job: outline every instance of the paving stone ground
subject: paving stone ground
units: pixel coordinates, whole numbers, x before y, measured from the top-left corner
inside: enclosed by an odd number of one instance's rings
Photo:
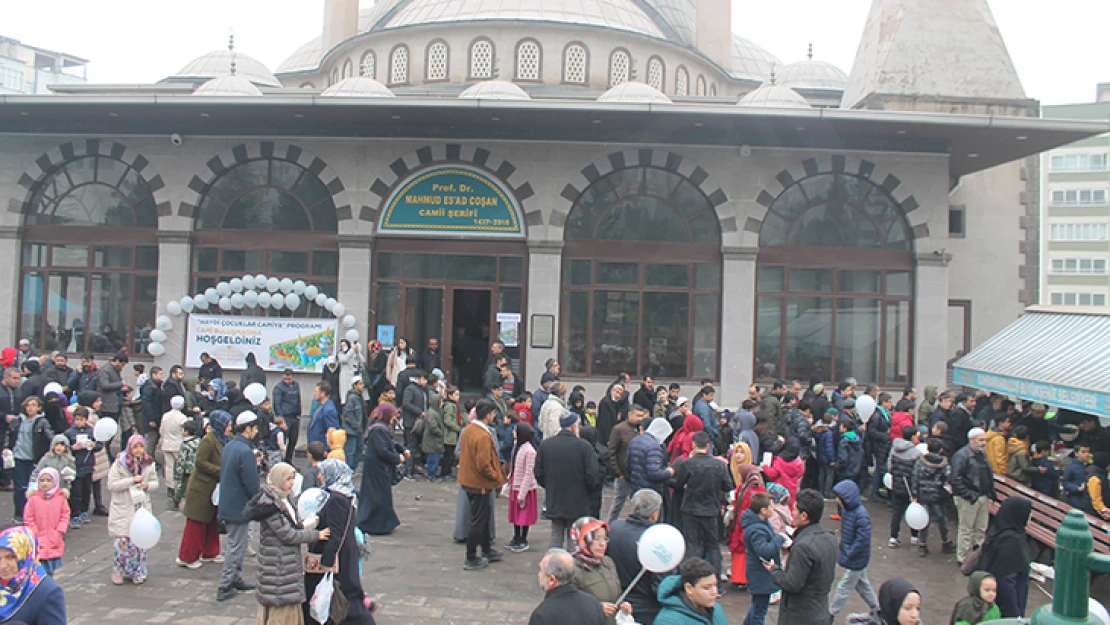
[[[533,550],[523,554],[506,553],[505,560],[479,572],[463,572],[464,546],[452,543],[456,484],[416,482],[402,482],[394,491],[395,503],[403,525],[391,536],[373,538],[375,556],[364,565],[363,582],[368,594],[383,604],[376,621],[382,624],[474,625],[488,623],[527,623],[529,613],[543,599],[536,580],[536,567],[549,538],[549,523],[541,520],[530,535]],[[185,518],[179,513],[166,510],[164,497],[156,495],[155,506],[164,530],[162,540],[150,553],[150,576],[144,586],[113,586],[110,581],[112,549],[103,517],[69,535],[63,567],[56,575],[65,592],[71,625],[170,623],[185,625],[254,625],[257,605],[253,592],[224,603],[215,602],[219,565],[208,564],[193,572],[173,564]],[[888,550],[883,528],[889,527],[889,513],[884,505],[867,503],[875,526],[870,577],[877,590],[882,580],[898,576],[911,578],[924,595],[924,622],[930,625],[947,623],[952,606],[965,594],[966,579],[959,574],[952,556],[932,555],[924,560],[908,547]],[[721,599],[730,623],[741,624],[750,601],[746,593],[732,589]],[[496,506],[498,543],[506,543],[511,534],[502,500]],[[1110,584],[1104,576],[1095,583],[1095,597],[1110,604]],[[10,518],[12,507],[10,493],[0,495],[0,518]],[[846,614],[865,610],[863,602],[855,595],[838,621],[844,623]],[[1048,601],[1042,592],[1031,589],[1030,610]],[[256,570],[252,557],[247,560],[244,577],[252,579]],[[772,608],[767,623],[777,623],[777,608]],[[825,520],[825,525],[837,531],[838,523]]]

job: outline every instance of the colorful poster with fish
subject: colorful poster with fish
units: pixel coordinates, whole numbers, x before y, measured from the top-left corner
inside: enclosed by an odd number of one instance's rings
[[[201,367],[200,355],[205,352],[220,362],[224,369],[241,370],[246,368],[246,357],[248,353],[254,354],[257,363],[267,371],[282,371],[288,368],[298,372],[321,372],[327,360],[334,357],[338,324],[337,319],[310,319],[255,317],[191,314],[189,318],[186,346],[186,367]]]

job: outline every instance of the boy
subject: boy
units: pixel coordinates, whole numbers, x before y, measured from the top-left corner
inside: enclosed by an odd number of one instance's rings
[[[186,421],[190,420],[182,411],[185,405],[185,398],[179,395],[170,399],[171,410],[162,415],[159,426],[160,442],[164,458],[163,464],[166,483],[169,509],[178,509],[178,504],[174,497],[176,489],[176,484],[174,480],[175,468],[183,438],[183,428]]]
[[[751,605],[743,622],[747,625],[763,625],[768,612],[771,595],[781,590],[773,583],[770,574],[762,562],[771,561],[781,565],[780,555],[787,538],[782,535],[775,535],[769,520],[774,513],[771,496],[763,492],[752,494],[749,507],[741,516],[740,524],[743,529],[743,540],[747,556],[746,569],[748,584],[748,593],[752,596]]]
[[[1034,443],[1031,465],[1038,468],[1039,472],[1031,475],[1031,486],[1039,492],[1055,498],[1059,498],[1059,480],[1062,474],[1052,463],[1049,458],[1052,448],[1051,442],[1045,440],[1041,440]]]
[[[927,444],[927,452],[915,462],[911,486],[913,499],[927,508],[930,519],[929,524],[919,532],[919,557],[926,557],[929,553],[927,543],[929,529],[935,524],[939,525],[942,542],[942,551],[946,554],[954,553],[956,549],[955,544],[950,541],[945,505],[949,495],[947,488],[950,470],[947,458],[942,454],[943,442],[938,438],[930,438]]]
[[[821,418],[821,422],[814,425],[814,438],[816,445],[818,468],[818,484],[820,492],[826,501],[832,501],[832,488],[835,482],[835,476],[837,457],[835,447],[835,435],[833,431],[834,425],[838,412],[836,408],[829,407]]]
[[[174,469],[174,481],[176,485],[173,499],[175,503],[180,502],[184,498],[189,478],[195,468],[196,452],[200,442],[200,427],[197,420],[189,419],[183,426],[183,439],[179,448]]]
[[[593,401],[587,401],[585,408],[585,419],[589,425],[596,428],[597,410],[597,404]]]
[[[532,402],[532,398],[531,393],[526,391],[521,396],[513,406],[513,410],[517,415],[519,421],[532,425],[533,421]]]
[[[326,459],[328,451],[324,443],[318,441],[314,441],[307,446],[306,450],[309,462],[309,466],[303,473],[304,477],[302,485],[302,492],[310,488],[320,488],[323,484],[317,465]]]
[[[714,443],[714,454],[721,457],[725,457],[734,440],[734,433],[730,423],[731,413],[727,410],[718,415],[718,430],[719,436]]]
[[[69,441],[75,458],[76,476],[71,486],[71,513],[70,528],[77,528],[89,519],[88,512],[92,490],[92,477],[95,470],[95,454],[103,449],[103,444],[95,440],[92,426],[88,425],[89,409],[81,405],[73,411],[74,425],[64,432]]]
[[[1075,448],[1072,461],[1065,469],[1061,484],[1071,506],[1081,510],[1085,509],[1088,502],[1086,491],[1087,473],[1087,467],[1090,462],[1091,449],[1089,443],[1081,442]]]
[[[273,419],[274,426],[271,430],[269,438],[265,441],[265,445],[269,458],[269,466],[272,467],[283,461],[287,449],[288,427],[283,416],[276,416]]]
[[[949,459],[957,450],[951,447],[951,439],[947,438],[948,427],[947,422],[939,421],[933,424],[930,433],[930,439],[935,438],[943,443],[941,453]]]
[[[852,418],[847,416],[840,419],[840,437],[835,472],[837,482],[846,481],[855,481],[861,469],[863,461],[863,454],[862,441],[856,431],[856,423]],[[838,507],[838,513],[829,516],[830,520],[841,520],[840,510]],[[834,495],[836,490],[834,486]]]
[[[996,426],[987,432],[987,443],[985,449],[985,453],[994,473],[1003,475],[1007,473],[1009,458],[1008,447],[1013,425],[1013,416],[1000,412],[996,418]]]
[[[1033,474],[1040,474],[1040,468],[1032,465],[1029,454],[1030,441],[1031,437],[1027,426],[1019,426],[1013,429],[1013,434],[1008,443],[1008,458],[1006,476],[1030,487]]]
[[[913,476],[916,461],[922,454],[916,445],[918,433],[914,426],[906,426],[902,428],[901,437],[893,442],[888,461],[888,471],[891,477],[891,515],[889,548],[898,548],[901,544],[899,538],[901,524],[907,507],[911,503],[912,495],[909,483]],[[911,545],[917,545],[919,540],[917,530],[911,529]]]
[[[843,513],[838,564],[846,570],[837,587],[833,598],[829,605],[829,613],[834,619],[845,606],[852,592],[856,590],[872,611],[879,611],[879,603],[874,590],[867,576],[867,568],[869,564],[871,536],[871,519],[866,509],[862,506],[860,492],[856,483],[850,478],[839,481],[833,489]]]

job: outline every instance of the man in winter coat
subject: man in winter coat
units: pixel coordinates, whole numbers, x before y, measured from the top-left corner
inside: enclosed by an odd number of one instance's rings
[[[160,451],[159,443],[161,418],[164,413],[162,409],[164,404],[163,397],[163,378],[164,372],[160,366],[154,365],[150,371],[150,376],[144,383],[140,389],[141,411],[142,416],[140,430],[146,440],[146,447],[150,456],[156,459],[156,451]]]
[[[993,473],[985,455],[986,435],[981,428],[973,428],[968,433],[968,444],[954,454],[951,463],[951,484],[958,514],[957,559],[961,565],[974,546],[982,544],[988,524],[989,512],[989,504],[994,495]]]
[[[812,447],[813,435],[812,430],[813,414],[809,403],[803,400],[791,409],[788,423],[789,435],[798,441],[799,449],[799,457],[808,464],[812,456]]]
[[[81,361],[81,366],[78,372],[79,376],[76,392],[93,391],[99,392],[98,381],[98,368],[96,364],[93,355],[87,353],[82,355]]]
[[[660,494],[652,490],[645,489],[635,493],[629,502],[631,510],[627,520],[613,522],[610,527],[610,540],[607,555],[611,557],[617,570],[621,588],[627,588],[642,568],[637,555],[640,536],[650,527],[659,521],[662,513],[663,498]],[[633,614],[636,621],[642,625],[651,625],[661,607],[658,598],[658,589],[666,575],[647,572],[642,576],[629,593],[627,600],[633,607]]]
[[[863,460],[863,453],[862,442],[857,430],[856,422],[848,417],[842,417],[840,421],[840,437],[837,455],[836,476],[836,481],[855,480],[860,470]]]
[[[869,564],[872,526],[870,517],[866,509],[862,506],[860,493],[857,485],[853,481],[845,480],[835,485],[833,490],[842,509],[842,521],[838,564],[846,570],[838,585],[834,596],[829,606],[829,613],[834,619],[844,607],[853,591],[857,592],[873,611],[879,610],[879,603],[874,590],[867,576],[867,568]]]
[[[53,356],[53,365],[44,371],[44,376],[48,382],[55,382],[62,386],[64,393],[68,396],[75,392],[80,378],[79,373],[68,365],[68,359],[65,353],[59,352]]]
[[[564,544],[574,545],[569,538],[570,528],[577,519],[590,513],[589,493],[599,482],[597,455],[588,442],[578,437],[580,424],[578,414],[565,410],[559,422],[561,430],[557,435],[542,442],[537,454],[534,469],[535,480],[545,488],[548,506],[547,512],[552,524],[549,548],[562,548]]]
[[[217,600],[224,601],[235,596],[236,592],[253,590],[254,586],[244,581],[241,576],[243,563],[249,541],[249,520],[245,513],[246,504],[259,492],[259,481],[258,464],[253,445],[253,438],[258,434],[258,416],[252,412],[246,411],[239,414],[235,422],[235,437],[224,446],[221,455],[220,486],[218,512],[218,518],[226,523],[227,539],[226,553],[218,587]]]
[[[3,372],[3,377],[0,383],[0,449],[10,449],[12,444],[10,440],[12,431],[18,426],[22,410],[21,405],[23,398],[21,387],[22,380],[19,370],[13,367]],[[11,488],[12,471],[0,469],[0,485]]]
[[[999,413],[996,423],[986,432],[987,440],[985,448],[985,453],[993,472],[1005,476],[1009,461],[1009,455],[1007,451],[1008,441],[1014,425],[1012,416],[1004,413]]]
[[[323,443],[327,449],[327,429],[341,429],[341,424],[336,407],[331,398],[333,390],[330,384],[326,382],[320,382],[315,386],[314,398],[319,404],[317,410],[312,416],[308,429],[308,443],[317,442]]]
[[[634,491],[631,484],[631,475],[628,469],[628,447],[632,440],[640,434],[640,426],[647,414],[646,410],[634,406],[630,409],[628,418],[614,427],[608,441],[610,473],[615,476],[613,497],[607,520],[611,523],[618,519],[625,502],[631,497]]]
[[[719,440],[719,433],[717,429],[717,422],[712,405],[715,395],[715,389],[711,386],[705,386],[694,399],[693,406],[693,413],[701,419],[703,423],[705,432],[709,435],[711,440],[715,443]]]
[[[361,377],[354,377],[352,381],[352,385],[343,408],[343,412],[341,420],[342,427],[346,433],[345,454],[347,463],[353,472],[359,465],[363,454],[366,419],[364,414],[365,408],[363,400],[364,383]]]
[[[785,382],[780,379],[774,382],[771,390],[765,394],[762,398],[759,411],[761,416],[767,419],[770,419],[774,426],[774,431],[780,435],[785,435],[787,430],[783,421],[781,398],[783,393],[785,393]]]
[[[409,449],[417,460],[422,461],[421,439],[413,431],[418,420],[426,417],[428,405],[427,376],[425,372],[410,367],[404,371],[409,373],[409,383],[405,385],[404,390],[399,392],[402,400],[401,413],[405,447]],[[500,417],[494,421],[495,431],[500,431],[499,426]],[[411,470],[411,460],[409,466]]]
[[[917,409],[916,414],[917,424],[931,426],[931,418],[936,409],[937,390],[937,386],[925,386],[922,400]]]
[[[719,576],[723,574],[718,523],[721,513],[721,503],[734,486],[730,473],[725,463],[709,454],[709,436],[702,430],[693,435],[691,454],[680,466],[675,476],[675,492],[683,492],[681,508],[682,520],[682,531],[687,545],[686,557],[699,557],[710,563]]]
[[[894,548],[900,546],[899,534],[903,516],[913,497],[910,483],[913,478],[913,472],[918,458],[922,455],[915,442],[918,431],[914,426],[906,426],[901,433],[901,437],[893,442],[886,467],[891,477],[891,517],[889,547]],[[911,530],[911,544],[918,544],[917,530]]]
[[[975,397],[968,393],[962,393],[955,398],[956,405],[950,410],[947,422],[949,427],[948,436],[952,438],[957,449],[964,447],[968,444],[968,433],[972,427],[973,423],[972,413],[975,407]]]
[[[785,624],[826,624],[830,622],[828,596],[835,578],[838,549],[836,536],[821,526],[820,521],[824,508],[824,502],[817,490],[803,489],[796,497],[794,508],[794,524],[796,528],[786,568],[774,563],[765,566],[771,573],[772,582],[783,591],[779,611],[778,622]]]
[[[529,619],[529,625],[562,625],[568,623],[579,625],[603,625],[606,621],[601,605],[597,598],[577,588],[574,584],[576,568],[574,560],[566,550],[558,549],[547,552],[539,564],[539,584],[545,595],[543,602],[533,611]]]
[[[625,389],[623,385],[615,384],[609,390],[606,396],[599,402],[596,420],[596,426],[601,440],[610,440],[612,431],[620,421],[620,413]],[[535,394],[533,398],[535,404]]]
[[[34,395],[42,397],[44,386],[49,383],[45,376],[41,371],[40,364],[35,360],[30,360],[22,364],[24,378],[21,389],[25,398]]]
[[[906,387],[903,392],[903,396],[899,399],[894,408],[894,412],[900,412],[912,415],[914,411],[917,394],[916,388],[910,387]]]
[[[118,420],[121,407],[121,395],[129,393],[130,389],[123,382],[120,373],[129,360],[126,354],[121,352],[114,355],[107,365],[99,369],[97,382],[102,401],[99,413],[100,418],[112,418]]]
[[[881,393],[876,403],[876,407],[871,417],[867,422],[866,435],[870,450],[872,464],[875,468],[872,480],[870,497],[873,501],[878,499],[880,495],[880,488],[883,484],[883,475],[885,474],[891,446],[890,431],[891,427],[890,412],[893,406],[893,401],[890,395],[886,393]]]
[[[291,464],[299,437],[300,429],[301,401],[299,384],[294,380],[294,373],[292,369],[286,369],[282,376],[282,381],[274,386],[272,394],[272,407],[274,414],[284,418],[287,428],[287,446],[284,461]]]
[[[925,557],[929,553],[927,543],[929,530],[935,524],[939,525],[942,542],[943,553],[954,553],[957,547],[950,541],[947,517],[946,503],[949,495],[945,487],[949,482],[950,469],[947,458],[942,454],[943,446],[942,441],[934,438],[929,440],[926,454],[918,458],[915,463],[911,485],[911,496],[928,510],[931,522],[919,533],[919,555]]]
[[[202,384],[210,382],[215,379],[223,379],[223,372],[222,367],[218,361],[205,352],[200,355],[202,365],[198,373],[198,379]]]
[[[656,396],[654,382],[653,378],[646,374],[643,379],[640,387],[633,396],[632,400],[634,404],[642,406],[649,409],[649,414],[654,407]]]
[[[497,445],[492,427],[493,420],[498,417],[496,407],[491,400],[481,399],[475,405],[475,417],[463,431],[458,442],[459,458],[457,482],[467,495],[469,514],[464,570],[476,570],[485,568],[492,562],[500,561],[504,555],[491,547],[491,522],[493,511],[493,498],[490,493],[504,485],[507,480],[498,457]],[[482,548],[484,556],[478,557],[478,547]]]
[[[955,394],[950,391],[943,391],[938,395],[935,408],[929,418],[929,424],[930,429],[938,422],[943,422],[948,423],[949,414],[952,409],[955,398]]]
[[[256,383],[266,386],[266,375],[264,370],[257,364],[256,355],[252,352],[248,352],[245,358],[246,368],[239,378],[240,389],[245,390],[250,384]]]
[[[674,469],[668,466],[668,457],[663,443],[673,430],[665,419],[653,419],[645,433],[637,436],[629,443],[627,465],[633,491],[647,488],[663,494],[666,481],[674,475]]]

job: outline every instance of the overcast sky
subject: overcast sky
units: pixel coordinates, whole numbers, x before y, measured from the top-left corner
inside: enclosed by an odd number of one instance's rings
[[[302,44],[320,33],[324,0],[10,0],[4,3],[0,34],[34,46],[67,52],[90,60],[89,79],[96,82],[151,82],[170,75],[194,58],[225,45],[229,32],[234,31],[239,50],[261,61],[273,70]],[[1110,0],[991,0],[991,6],[1028,95],[1049,104],[1093,101],[1096,82],[1110,82],[1110,60],[1105,45],[1107,28],[1110,24]],[[768,49],[785,63],[803,59],[808,43],[814,43],[816,57],[850,71],[871,0],[734,0],[733,31]],[[371,7],[374,0],[362,0],[363,9]]]

